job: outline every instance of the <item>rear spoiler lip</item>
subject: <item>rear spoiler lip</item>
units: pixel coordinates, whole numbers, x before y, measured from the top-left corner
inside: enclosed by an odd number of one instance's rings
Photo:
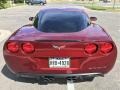
[[[111,40],[105,41],[107,40],[103,41],[105,40],[101,41],[97,40],[91,40],[93,41],[89,40],[88,41],[82,40],[36,40],[34,41],[41,42],[56,42],[54,41],[59,42],[94,42],[92,43],[97,42],[112,42],[113,44],[113,41]]]
[[[46,42],[55,42],[53,41],[62,42],[80,42],[82,40],[36,40],[34,41]]]

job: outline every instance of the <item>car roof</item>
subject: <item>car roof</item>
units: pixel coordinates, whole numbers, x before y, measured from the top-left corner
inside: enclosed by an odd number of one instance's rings
[[[43,7],[39,10],[41,11],[45,11],[43,12],[47,11],[60,10],[72,11],[76,11],[87,14],[88,16],[87,11],[87,9],[85,7],[81,6],[47,6]]]

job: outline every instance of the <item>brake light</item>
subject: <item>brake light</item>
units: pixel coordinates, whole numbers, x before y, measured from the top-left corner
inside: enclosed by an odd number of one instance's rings
[[[102,53],[108,53],[112,51],[113,47],[114,46],[110,43],[104,42],[106,43],[101,44],[101,48],[100,49]]]
[[[13,53],[17,52],[19,49],[19,47],[17,43],[15,42],[11,42],[7,44],[7,47],[8,51],[9,51]]]
[[[34,52],[35,48],[34,47],[31,43],[27,42],[28,43],[24,43],[22,46],[23,51],[26,53],[30,53]]]
[[[85,52],[88,54],[92,54],[96,53],[97,49],[98,49],[96,44],[90,43],[91,44],[87,44],[85,47]]]

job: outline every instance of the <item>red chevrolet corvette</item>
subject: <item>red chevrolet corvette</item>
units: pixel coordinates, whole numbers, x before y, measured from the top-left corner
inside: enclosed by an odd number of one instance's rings
[[[35,17],[28,18],[34,21],[33,24],[27,25],[24,26],[19,29],[13,34],[9,38],[4,45],[4,49],[3,52],[6,63],[11,72],[15,73],[17,76],[24,77],[32,77],[39,78],[37,77],[56,78],[61,78],[72,79],[79,78],[83,80],[87,80],[90,81],[94,79],[94,77],[99,76],[104,76],[104,74],[108,73],[113,67],[115,63],[117,54],[117,50],[116,46],[114,42],[104,29],[99,25],[95,23],[95,22],[97,18],[93,17],[89,17],[83,9],[79,8],[72,8],[68,7],[64,8],[58,8],[52,7],[54,8],[45,8],[40,10]]]

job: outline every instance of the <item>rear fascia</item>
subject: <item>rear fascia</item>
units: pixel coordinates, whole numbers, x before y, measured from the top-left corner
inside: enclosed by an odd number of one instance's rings
[[[94,73],[99,73],[104,74],[110,71],[113,67],[115,63],[117,55],[117,50],[116,46],[108,34],[106,34],[106,32],[100,30],[102,29],[97,26],[94,26],[94,29],[91,25],[88,29],[87,27],[88,30],[82,30],[81,32],[77,32],[69,34],[48,34],[40,32],[31,26],[26,26],[16,31],[7,41],[4,46],[3,54],[7,65],[11,71],[17,74],[35,74],[39,75],[52,74],[67,74],[67,75],[71,74],[75,74]],[[49,53],[50,49],[47,52],[43,51],[45,48],[38,53],[38,52],[30,54],[28,54],[24,53],[20,48],[21,51],[18,53],[9,53],[6,49],[6,44],[9,42],[13,41],[18,42],[20,47],[23,42],[36,42],[35,47],[38,48],[38,42],[41,42],[41,40],[45,40],[45,38],[49,41],[44,41],[46,42],[50,41],[50,39],[54,41],[55,40],[62,41],[64,38],[64,42],[68,41],[66,40],[72,40],[70,41],[72,44],[72,41],[76,43],[80,42],[81,43],[94,43],[98,44],[100,42],[109,42],[113,44],[113,50],[109,53],[108,54],[96,53],[92,55],[83,54],[83,50],[82,52],[81,49],[76,48],[76,50],[72,51],[68,51],[66,54],[65,50],[61,51],[60,50],[61,54],[57,50],[51,51],[54,53]],[[71,68],[67,68],[59,69],[49,68],[48,63],[48,58],[50,57],[73,57],[72,59],[73,64]],[[98,32],[101,37],[97,37],[98,35],[97,36]],[[34,68],[34,64],[34,63],[38,65],[35,65],[36,68]],[[56,38],[52,37],[55,35]],[[26,35],[30,34],[29,35],[29,36]],[[74,36],[74,37],[71,36],[75,35]],[[42,38],[42,39],[39,38],[43,37]],[[40,50],[39,48],[38,51]],[[98,31],[97,29],[98,27]],[[102,37],[103,36],[105,37]],[[38,40],[35,40],[36,39]],[[37,61],[39,62],[36,62]]]
[[[41,74],[39,75],[44,74],[76,74],[93,73],[97,73],[104,74],[110,71],[114,65],[116,59],[117,51],[115,44],[113,42],[113,47],[114,47],[112,51],[111,52],[107,54],[103,54],[99,52],[93,55],[88,55],[84,53],[83,57],[82,55],[83,54],[79,53],[77,53],[81,51],[77,51],[76,53],[67,52],[68,54],[64,51],[60,54],[61,53],[57,54],[58,50],[56,51],[55,49],[56,56],[53,54],[53,56],[51,56],[52,54],[48,53],[48,54],[43,53],[45,54],[40,53],[43,55],[39,55],[37,51],[36,55],[35,53],[31,54],[26,54],[22,51],[21,51],[18,53],[11,53],[6,50],[6,46],[4,46],[4,57],[6,62],[8,66],[11,71],[17,74],[17,73],[21,73]],[[48,58],[50,57],[66,57],[70,56],[73,55],[71,62],[72,62],[71,68],[55,69],[57,68],[49,68],[48,63]],[[21,43],[21,44],[23,43],[19,42],[17,43]],[[97,44],[100,42],[95,43]],[[49,51],[45,52],[47,53]],[[80,55],[78,54],[82,54],[81,55]]]

